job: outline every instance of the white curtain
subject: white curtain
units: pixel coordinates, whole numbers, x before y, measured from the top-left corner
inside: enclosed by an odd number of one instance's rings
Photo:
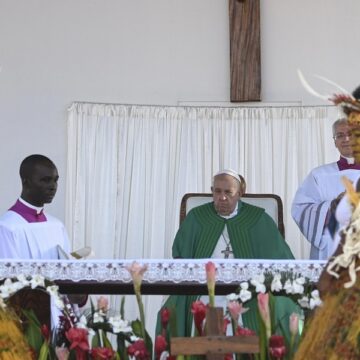
[[[277,193],[283,199],[286,240],[297,258],[308,258],[308,244],[302,238],[290,214],[291,202],[297,188],[310,169],[326,162],[337,160],[338,155],[334,149],[331,132],[331,125],[338,115],[334,107],[236,107],[184,107],[117,105],[74,103],[69,110],[68,123],[68,159],[66,205],[66,224],[75,248],[91,246],[98,258],[171,258],[171,247],[178,225],[180,202],[183,195],[188,192],[210,192],[211,176],[221,168],[233,168],[246,178],[248,193]],[[158,303],[152,301],[148,306],[147,313],[154,312]]]

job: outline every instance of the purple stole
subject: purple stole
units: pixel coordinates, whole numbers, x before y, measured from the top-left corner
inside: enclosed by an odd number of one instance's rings
[[[29,207],[24,204],[18,200],[17,201],[9,210],[9,211],[13,211],[15,212],[24,218],[27,222],[31,223],[38,222],[45,222],[48,220],[47,219],[42,209],[40,213],[39,212],[38,214],[36,210]]]
[[[339,170],[340,171],[350,169],[360,170],[360,164],[355,164],[357,163],[352,164],[348,164],[347,159],[340,157],[340,159],[337,163]]]

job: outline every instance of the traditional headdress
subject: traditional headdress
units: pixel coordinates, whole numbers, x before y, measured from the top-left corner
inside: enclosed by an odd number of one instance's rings
[[[356,163],[360,163],[360,99],[355,97],[350,93],[346,90],[334,82],[323,77],[316,75],[314,76],[320,79],[331,85],[336,89],[336,93],[329,95],[322,95],[313,89],[306,80],[300,70],[298,70],[298,74],[301,82],[307,91],[311,94],[326,101],[329,101],[335,105],[340,106],[345,114],[347,115],[347,119],[350,126],[353,137],[352,140],[353,156]],[[359,92],[358,88],[355,90]]]

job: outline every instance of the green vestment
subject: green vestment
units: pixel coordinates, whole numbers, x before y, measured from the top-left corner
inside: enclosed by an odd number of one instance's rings
[[[264,209],[238,201],[238,214],[230,219],[224,219],[216,213],[213,202],[195,208],[191,210],[179,228],[174,241],[172,250],[174,258],[185,258],[189,259],[210,258],[223,231],[226,224],[234,257],[241,259],[294,259],[290,249],[280,234],[276,225]],[[196,300],[197,296],[185,296],[171,295],[163,306],[176,309],[177,336],[190,336],[192,323],[191,303]],[[287,327],[289,317],[296,307],[288,298],[277,298],[276,307],[277,318],[284,319],[284,323]],[[251,301],[244,306],[251,308],[248,312],[242,315],[244,326],[256,330],[258,321],[254,310],[257,305],[255,301]],[[157,334],[160,331],[158,323]]]

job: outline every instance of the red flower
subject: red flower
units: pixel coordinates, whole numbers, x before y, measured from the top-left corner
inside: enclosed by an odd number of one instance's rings
[[[224,359],[225,360],[233,360],[233,354],[231,353],[227,353],[229,354],[225,354]]]
[[[141,360],[145,360],[150,359],[150,355],[146,348],[146,346],[144,340],[140,339],[141,340],[138,340],[132,344],[127,348],[127,352],[129,356],[134,356],[136,359]]]
[[[50,338],[50,331],[47,325],[46,324],[42,324],[40,329],[41,333],[44,338],[46,342],[49,342]]]
[[[75,328],[71,327],[65,334],[67,338],[71,344],[70,349],[75,349],[76,353],[76,358],[77,360],[81,360],[86,359],[86,353],[87,353],[89,349],[88,338],[88,331],[85,329],[79,328]]]
[[[223,332],[225,336],[226,334],[227,328],[228,326],[231,322],[228,318],[225,317],[223,320]]]
[[[286,353],[286,349],[283,336],[277,335],[272,335],[269,340],[269,351],[270,355],[276,359],[282,359]]]
[[[159,359],[162,352],[166,351],[167,349],[167,345],[168,345],[164,336],[160,335],[158,335],[155,340],[155,346],[154,344],[156,359]]]
[[[195,301],[194,303],[193,301],[191,308],[191,312],[193,313],[195,326],[200,336],[203,334],[203,330],[202,325],[204,320],[206,316],[206,311],[207,307],[206,306],[202,301]]]
[[[166,329],[169,321],[170,315],[170,310],[167,308],[163,308],[161,311],[160,316],[161,314],[161,320],[162,328],[165,329]]]
[[[238,326],[235,332],[235,335],[238,336],[251,336],[256,335],[256,332],[250,329],[243,327]]]
[[[110,360],[114,359],[115,352],[110,348],[106,348],[96,347],[91,350],[91,355],[92,359],[97,360]]]

